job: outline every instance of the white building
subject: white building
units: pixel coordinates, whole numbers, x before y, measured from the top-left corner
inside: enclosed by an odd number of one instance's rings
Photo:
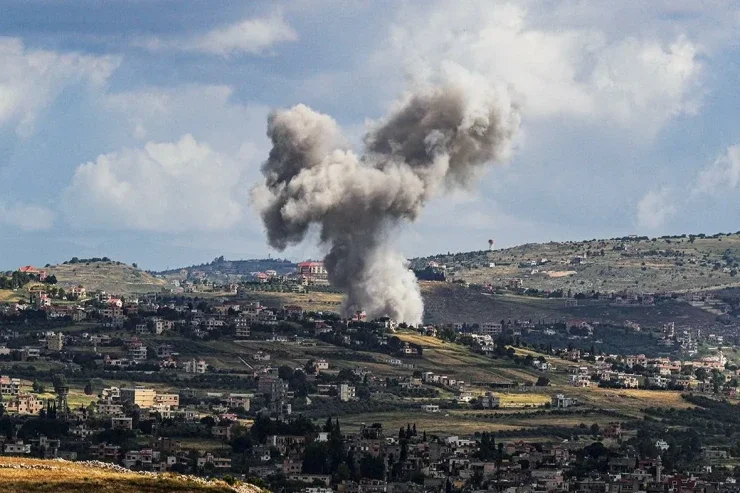
[[[340,401],[345,402],[356,399],[356,389],[355,387],[345,383],[339,384],[339,397]]]
[[[193,359],[188,361],[183,362],[183,367],[186,373],[195,373],[202,374],[206,373],[207,368],[207,364],[204,359],[197,360]]]

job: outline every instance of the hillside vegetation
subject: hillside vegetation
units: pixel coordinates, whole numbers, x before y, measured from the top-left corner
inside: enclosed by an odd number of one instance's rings
[[[166,493],[170,492],[215,493],[232,493],[236,492],[255,493],[262,491],[249,485],[232,487],[222,481],[207,482],[193,477],[170,474],[142,474],[129,471],[125,472],[114,466],[105,467],[87,463],[79,463],[56,460],[42,460],[6,457],[0,457],[0,490],[7,493],[121,493]]]
[[[556,320],[565,321],[576,318],[620,325],[628,320],[649,326],[658,326],[673,321],[680,323],[690,323],[698,327],[710,327],[716,325],[716,315],[686,303],[676,302],[667,302],[650,306],[616,306],[605,300],[579,300],[578,306],[566,306],[565,300],[558,298],[549,299],[509,294],[497,295],[467,288],[456,283],[434,282],[420,282],[425,306],[424,322],[437,324],[450,323],[470,323],[493,322],[503,320]]]
[[[130,265],[113,261],[98,261],[96,262],[89,262],[69,263],[52,266],[47,268],[50,275],[54,275],[62,287],[66,288],[77,285],[83,285],[89,292],[100,290],[112,293],[124,294],[154,292],[160,291],[166,284],[165,280],[157,278],[150,274]]]
[[[436,255],[412,260],[412,267],[422,269],[433,261],[444,267],[447,277],[481,285],[506,286],[510,279],[521,279],[523,288],[553,291],[557,289],[574,293],[607,292],[678,292],[740,286],[740,278],[737,274],[740,266],[740,233],[709,235],[685,235],[659,238],[635,237],[574,242],[530,244],[499,250]]]
[[[217,282],[232,282],[239,281],[255,272],[260,272],[274,269],[278,274],[283,275],[295,272],[296,264],[287,260],[279,259],[270,259],[226,260],[221,256],[208,263],[179,268],[158,272],[157,274],[169,279],[183,280],[197,278],[205,278]]]

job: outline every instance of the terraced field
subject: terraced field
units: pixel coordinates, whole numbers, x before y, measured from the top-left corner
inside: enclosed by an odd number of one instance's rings
[[[431,256],[412,260],[414,268],[423,268],[430,260],[445,266],[449,276],[473,283],[505,286],[508,279],[515,278],[523,279],[525,287],[543,290],[570,289],[575,293],[595,291],[606,292],[619,291],[646,292],[685,291],[740,286],[740,279],[737,275],[740,257],[740,236],[740,232],[707,236],[686,235],[657,238],[628,238],[527,244],[504,249]]]
[[[116,262],[91,262],[87,263],[65,264],[52,266],[47,269],[49,273],[54,275],[62,287],[66,288],[82,284],[88,292],[100,290],[116,294],[134,294],[160,291],[166,286],[166,282],[130,265]]]

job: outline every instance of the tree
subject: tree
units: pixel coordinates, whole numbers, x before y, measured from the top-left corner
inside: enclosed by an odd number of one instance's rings
[[[45,391],[45,386],[37,380],[34,380],[32,386],[33,392],[36,393],[44,393]]]
[[[307,446],[304,453],[304,458],[302,468],[303,473],[310,474],[326,474],[328,471],[328,448],[325,443],[317,442],[313,442]]]
[[[600,429],[598,424],[597,423],[593,423],[590,428],[591,434],[595,437],[597,437],[599,434]]]
[[[84,393],[87,395],[92,395],[93,393],[93,389],[92,384],[93,383],[89,382],[85,385],[84,389]]]
[[[62,374],[55,374],[52,379],[54,389],[58,392],[58,390],[67,387],[67,382],[66,377]]]
[[[385,478],[385,461],[383,457],[379,457],[375,458],[368,454],[362,457],[360,461],[360,473],[362,477],[381,480]]]
[[[535,384],[535,386],[547,386],[550,384],[550,380],[546,377],[542,376],[539,376]]]
[[[337,469],[335,476],[337,482],[346,481],[351,479],[351,472],[349,466],[344,462],[342,462]]]

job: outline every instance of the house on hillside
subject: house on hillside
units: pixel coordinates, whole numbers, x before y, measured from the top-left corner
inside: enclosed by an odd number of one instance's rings
[[[47,277],[47,273],[44,269],[39,269],[30,265],[26,265],[28,266],[23,266],[18,269],[19,272],[30,275],[37,276],[40,281],[45,281]]]

